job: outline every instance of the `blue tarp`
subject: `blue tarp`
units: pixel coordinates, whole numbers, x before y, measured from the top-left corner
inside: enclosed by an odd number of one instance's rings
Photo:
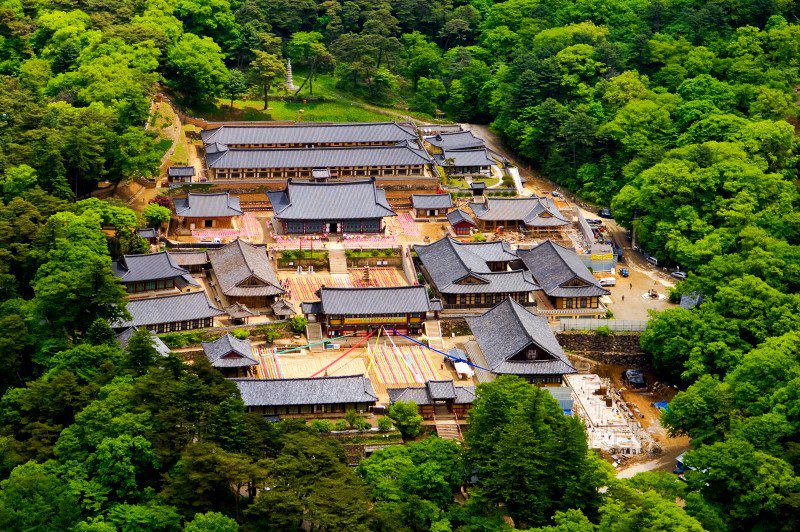
[[[666,401],[661,401],[653,403],[653,406],[666,411],[669,411],[668,402]]]

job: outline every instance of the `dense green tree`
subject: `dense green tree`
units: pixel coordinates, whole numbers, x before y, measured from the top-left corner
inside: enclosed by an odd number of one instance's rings
[[[400,431],[404,438],[413,438],[420,434],[423,419],[418,410],[418,406],[412,402],[407,403],[399,401],[392,404],[388,415],[392,420],[396,428]]]
[[[78,521],[80,514],[78,495],[70,489],[69,485],[58,477],[54,468],[47,464],[29,462],[14,469],[11,473],[10,477],[0,482],[0,526],[5,530],[25,530],[38,529],[45,530],[68,529]]]
[[[564,416],[556,401],[544,390],[531,386],[521,378],[502,376],[491,383],[478,385],[475,403],[469,414],[469,426],[466,434],[469,461],[478,479],[478,487],[493,501],[504,504],[513,518],[530,525],[545,525],[555,512],[569,508],[579,508],[594,516],[601,502],[597,490],[606,480],[608,473],[599,459],[589,452],[584,428],[578,419]]]
[[[179,41],[167,49],[166,65],[171,85],[178,91],[191,103],[202,103],[216,98],[229,75],[224,63],[222,52],[218,44],[208,37],[200,37],[190,33],[185,33]]]
[[[268,109],[268,102],[269,94],[273,86],[286,76],[286,68],[284,62],[278,55],[265,52],[258,50],[254,50],[255,58],[250,66],[253,83],[260,88],[264,103],[263,109]]]

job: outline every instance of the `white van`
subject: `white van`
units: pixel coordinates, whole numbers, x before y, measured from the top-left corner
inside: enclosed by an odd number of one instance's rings
[[[612,287],[616,285],[616,278],[614,277],[604,277],[600,279],[599,278],[599,282],[600,286],[606,287],[608,286],[612,286]]]

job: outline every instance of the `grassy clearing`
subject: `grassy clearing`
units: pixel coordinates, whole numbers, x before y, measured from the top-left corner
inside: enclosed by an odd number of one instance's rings
[[[176,145],[174,153],[170,156],[169,163],[170,166],[183,166],[188,165],[188,156],[187,141],[185,133],[185,128],[181,128],[178,141]]]
[[[274,100],[269,103],[270,109],[263,110],[263,101],[253,100],[236,100],[234,104],[234,110],[229,109],[229,102],[219,101],[217,107],[203,113],[204,117],[216,121],[234,120],[257,121],[298,121],[365,122],[377,122],[391,120],[392,116],[356,106],[346,102],[325,101],[303,103]]]
[[[195,114],[212,121],[294,121],[315,122],[319,121],[342,122],[376,122],[398,120],[405,120],[409,116],[423,122],[433,121],[433,117],[425,114],[409,111],[405,100],[396,94],[389,94],[392,104],[380,105],[367,102],[360,98],[337,89],[335,77],[328,74],[321,74],[314,80],[313,95],[309,93],[309,88],[307,83],[297,96],[301,101],[270,100],[268,110],[263,110],[263,100],[250,98],[242,100],[235,100],[231,109],[229,100],[219,99],[213,107],[193,110]],[[305,72],[297,70],[294,77],[295,85],[301,85],[305,78]],[[285,92],[273,91],[272,97],[287,97]],[[303,103],[302,98],[310,100]]]

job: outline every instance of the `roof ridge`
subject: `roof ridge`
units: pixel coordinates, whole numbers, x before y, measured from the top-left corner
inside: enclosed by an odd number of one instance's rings
[[[350,291],[361,290],[386,290],[409,289],[414,289],[425,288],[421,285],[390,286],[370,287],[340,287],[332,286],[330,287],[322,285],[319,289],[332,290]]]
[[[558,256],[558,258],[562,263],[565,266],[571,271],[575,273],[566,260],[553,246],[555,245],[549,238],[543,242],[534,248],[535,249],[548,243],[550,244],[550,249],[553,249],[554,253]],[[561,248],[564,249],[566,252],[566,248]]]
[[[510,304],[515,317],[530,342],[536,343],[531,335],[528,331],[524,323],[517,307],[524,309],[521,305],[511,298],[508,298],[504,301],[508,301]]]
[[[264,379],[240,378],[227,379],[231,381],[254,382],[281,381],[316,381],[321,380],[344,379],[353,379],[360,378],[365,380],[369,379],[363,375],[342,375],[315,377],[300,377],[286,378]]]

